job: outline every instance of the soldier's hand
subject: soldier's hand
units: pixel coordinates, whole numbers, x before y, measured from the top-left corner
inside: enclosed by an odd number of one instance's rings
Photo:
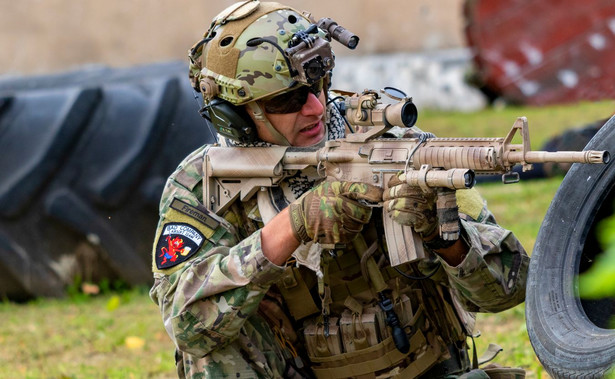
[[[371,216],[371,208],[364,202],[377,203],[382,200],[382,189],[363,183],[345,182],[325,180],[291,204],[289,210],[294,235],[300,241],[307,242],[312,240],[328,246],[350,242],[369,220]]]
[[[459,218],[455,190],[443,188],[425,193],[422,189],[410,186],[406,182],[405,173],[401,172],[389,179],[389,189],[384,192],[384,208],[389,216],[395,221],[403,225],[410,226],[425,239],[429,241],[436,237],[442,236],[447,240],[457,240],[459,231]],[[439,225],[443,230],[438,230]]]
[[[406,182],[406,178],[405,173],[401,172],[389,179],[388,188],[383,194],[384,208],[388,215],[396,222],[400,224],[410,226],[423,237],[430,236],[437,230],[438,224],[436,209],[436,196],[435,191],[424,193],[422,189],[410,186]]]

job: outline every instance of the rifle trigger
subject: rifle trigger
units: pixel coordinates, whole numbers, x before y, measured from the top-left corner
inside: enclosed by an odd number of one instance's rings
[[[321,159],[318,163],[316,170],[318,175],[323,178],[326,177],[326,169],[323,164],[323,162]]]
[[[502,182],[505,184],[511,184],[516,183],[520,181],[520,177],[518,172],[516,172],[510,171],[502,175]]]
[[[378,202],[371,202],[367,200],[363,199],[358,199],[360,200],[357,200],[360,204],[366,207],[371,208],[382,207],[382,203]]]

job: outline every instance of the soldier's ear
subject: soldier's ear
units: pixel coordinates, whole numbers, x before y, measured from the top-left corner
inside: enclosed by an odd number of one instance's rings
[[[236,106],[225,100],[219,98],[215,98],[202,108],[200,112],[202,116],[209,120],[218,133],[225,137],[241,143],[251,143],[257,140],[257,135],[254,122],[243,106]]]

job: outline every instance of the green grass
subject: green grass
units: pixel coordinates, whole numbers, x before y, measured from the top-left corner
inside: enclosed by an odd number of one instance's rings
[[[163,328],[158,310],[148,297],[145,288],[90,297],[73,292],[70,298],[57,300],[43,299],[25,304],[0,303],[0,378],[174,378],[174,348]],[[475,113],[446,113],[427,111],[421,113],[419,126],[440,136],[457,137],[482,136],[487,137],[506,136],[517,116],[528,116],[533,148],[541,146],[545,140],[564,130],[609,117],[615,109],[614,101],[539,108],[526,107],[520,108],[490,109]],[[529,252],[534,244],[543,218],[562,178],[553,178],[506,185],[498,183],[480,184],[478,187],[501,225],[515,233]],[[546,377],[531,348],[525,327],[523,305],[499,314],[479,315],[477,325],[482,334],[476,341],[479,356],[490,343],[497,343],[505,349],[496,360],[500,364],[523,367],[528,371],[528,378]]]
[[[67,299],[42,299],[23,305],[5,302],[0,305],[0,314],[3,321],[0,327],[0,378],[142,378],[173,377],[174,369],[173,346],[162,326],[157,308],[148,297],[146,289],[138,289],[127,292],[86,298],[81,296]],[[130,345],[135,338],[137,343]],[[139,347],[140,340],[145,343]]]
[[[546,107],[518,107],[492,108],[477,112],[468,113],[456,112],[420,111],[417,126],[426,131],[432,132],[441,137],[505,137],[510,130],[517,117],[523,116],[527,117],[530,131],[532,149],[539,149],[546,140],[568,129],[580,127],[598,120],[608,118],[615,113],[615,101],[603,101],[601,102],[585,102],[568,105],[561,105]]]
[[[477,187],[485,199],[500,225],[512,231],[519,239],[528,252],[532,251],[541,223],[553,197],[562,181],[562,176],[546,179],[528,181],[512,184],[493,183],[478,185]],[[496,343],[505,349],[495,360],[499,364],[527,369],[527,378],[536,378],[547,377],[533,351],[527,333],[524,314],[525,309],[523,304],[509,310],[496,314],[479,314],[477,318],[477,328],[483,336],[476,339],[477,351],[479,355],[485,350],[490,343]]]
[[[552,178],[520,182],[515,184],[485,183],[476,186],[487,202],[489,208],[494,215],[499,224],[512,231],[522,242],[528,252],[532,251],[540,225],[553,197],[562,181],[563,177],[554,177]]]

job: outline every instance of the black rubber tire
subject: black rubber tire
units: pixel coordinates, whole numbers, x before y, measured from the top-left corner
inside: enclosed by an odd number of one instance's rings
[[[158,217],[158,204],[166,178],[186,155],[203,144],[211,142],[213,137],[206,122],[198,113],[198,106],[187,78],[187,65],[179,61],[124,69],[94,67],[53,75],[0,79],[0,223],[0,296],[13,300],[24,300],[39,296],[62,296],[69,285],[82,280],[98,282],[104,279],[135,285],[151,283],[151,250]]]
[[[615,196],[615,166],[612,161],[607,165],[573,165],[565,177],[548,210],[539,232],[531,260],[526,300],[526,317],[528,334],[533,347],[541,363],[553,378],[602,378],[615,361],[615,331],[609,323],[615,314],[615,298],[607,298],[595,301],[583,300],[579,298],[577,275],[590,268],[596,256],[602,252],[595,234],[596,225],[603,219],[612,215]],[[615,117],[612,117],[585,147],[592,150],[612,150],[615,145]]]

